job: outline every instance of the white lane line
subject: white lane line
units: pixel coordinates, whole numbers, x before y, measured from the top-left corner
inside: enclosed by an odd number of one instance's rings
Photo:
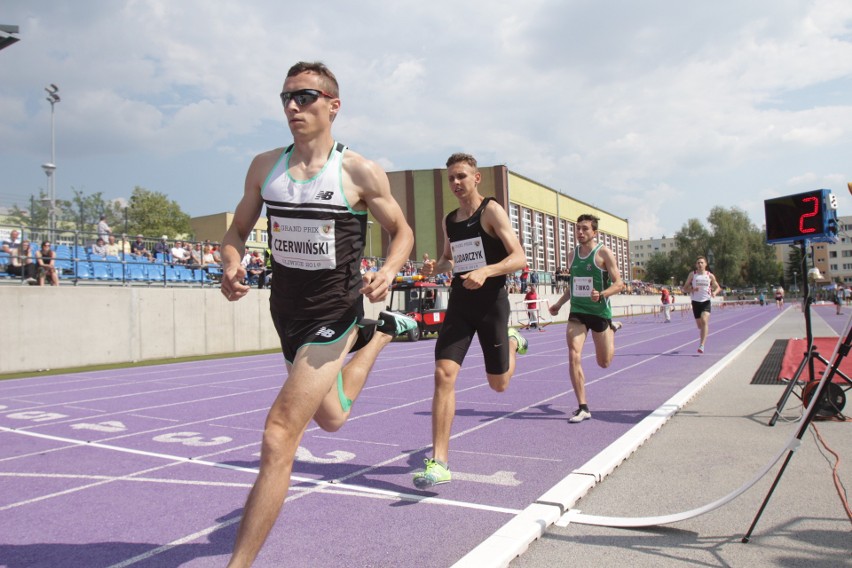
[[[400,492],[378,489],[370,487],[296,476],[291,476],[291,480],[304,484],[313,485],[323,488],[332,488],[339,491],[346,490],[356,493],[363,493],[389,497],[400,500],[437,504],[495,512],[517,514],[519,510],[509,508],[485,505]],[[17,434],[52,440],[89,447],[167,460],[174,463],[182,463],[199,465],[249,473],[258,474],[259,469],[239,466],[218,462],[214,462],[202,459],[196,459],[162,453],[139,450],[94,442],[83,442],[67,438],[20,430],[13,430],[0,426],[0,430]],[[63,495],[105,483],[127,479],[140,473],[136,473],[98,482],[86,487],[75,488],[19,503],[15,503],[0,507],[0,511],[52,497]],[[153,471],[148,469],[143,472]]]
[[[223,482],[177,479],[173,479],[132,476],[134,477],[85,474],[65,474],[13,472],[0,472],[0,477],[10,478],[31,479],[62,479],[96,481],[127,481],[157,484],[199,486],[206,487],[225,487],[250,488],[252,483]]]
[[[531,542],[541,537],[549,526],[557,522],[583,496],[627,458],[715,377],[725,367],[782,316],[783,311],[687,385],[650,415],[578,469],[572,472],[533,503],[454,564],[452,568],[503,568],[525,551]]]

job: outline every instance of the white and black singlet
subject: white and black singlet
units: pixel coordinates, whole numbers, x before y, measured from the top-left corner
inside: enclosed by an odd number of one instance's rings
[[[293,146],[286,148],[262,185],[261,195],[267,207],[269,245],[272,257],[271,311],[288,319],[301,320],[315,319],[333,320],[347,314],[362,301],[360,263],[365,241],[367,212],[354,210],[347,201],[342,185],[342,164],[346,146],[336,142],[324,167],[316,176],[307,180],[294,180],[288,172]]]

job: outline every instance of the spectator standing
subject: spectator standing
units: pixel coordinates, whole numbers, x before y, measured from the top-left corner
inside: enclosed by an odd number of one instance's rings
[[[537,329],[540,331],[545,331],[539,324],[539,308],[537,300],[539,299],[534,285],[530,284],[527,292],[525,296],[525,303],[528,314],[529,326],[530,329]]]
[[[36,253],[36,257],[38,265],[38,286],[44,286],[46,279],[54,286],[59,286],[59,281],[58,272],[55,265],[56,252],[51,249],[51,244],[48,240],[41,243],[41,248]]]
[[[525,294],[529,279],[530,274],[529,265],[525,264],[520,275],[520,293]]]
[[[841,284],[835,284],[835,293],[833,298],[833,302],[836,308],[836,315],[841,315],[841,310],[843,303],[844,299],[845,291]]]
[[[112,235],[112,231],[106,220],[106,216],[102,214],[99,219],[97,226],[97,233],[98,237],[103,239],[105,243],[109,236]]]
[[[668,289],[664,287],[661,293],[661,299],[662,309],[664,316],[664,323],[671,323],[671,313],[673,300],[673,296]]]

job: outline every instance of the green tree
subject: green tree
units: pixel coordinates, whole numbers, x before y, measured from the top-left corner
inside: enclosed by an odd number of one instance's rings
[[[137,186],[130,197],[128,215],[129,233],[134,234],[142,234],[148,236],[158,236],[163,234],[171,236],[187,236],[191,230],[190,223],[190,216],[182,211],[178,203],[169,199],[165,194],[151,191],[141,187]]]
[[[713,264],[711,268],[720,283],[724,282],[728,286],[741,287],[749,278],[746,272],[750,239],[749,235],[756,230],[745,212],[735,207],[728,209],[720,207],[715,207],[711,210],[708,220],[712,228],[712,234],[708,243],[708,251],[712,250]]]
[[[735,207],[728,209],[720,207],[714,207],[708,216],[709,230],[698,219],[690,219],[687,223],[675,236],[678,249],[673,256],[675,267],[679,274],[685,274],[693,269],[695,259],[699,256],[707,257],[710,269],[723,287],[742,287],[748,285],[764,286],[779,282],[783,279],[782,266],[775,260],[774,247],[766,244],[764,233],[753,224],[745,212]]]
[[[645,265],[645,280],[661,284],[671,284],[673,275],[675,283],[680,283],[684,280],[683,271],[680,266],[675,260],[673,254],[658,252],[652,255]]]
[[[797,291],[801,286],[804,280],[807,276],[807,265],[803,273],[802,266],[803,253],[801,247],[797,245],[788,245],[787,258],[788,258],[787,269],[785,274],[786,288]]]
[[[49,206],[47,194],[44,190],[40,190],[38,198],[32,197],[27,209],[21,209],[17,203],[13,204],[7,218],[9,224],[25,227],[47,227],[49,216]]]
[[[74,196],[63,213],[62,220],[73,224],[80,233],[94,235],[100,216],[106,214],[106,220],[116,236],[124,232],[124,213],[120,202],[116,200],[108,201],[103,198],[102,191],[89,195],[72,188]]]
[[[710,233],[699,220],[694,218],[688,220],[685,226],[675,234],[676,250],[672,254],[673,268],[676,282],[685,282],[688,274],[694,268],[695,260],[698,256],[707,256],[710,239]]]

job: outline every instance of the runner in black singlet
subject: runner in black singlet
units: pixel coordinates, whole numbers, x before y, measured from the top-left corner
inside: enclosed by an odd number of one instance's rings
[[[237,301],[250,291],[243,283],[246,271],[240,264],[247,238],[266,204],[273,275],[269,308],[286,357],[287,377],[266,418],[261,448],[260,472],[248,497],[229,567],[250,567],[276,520],[287,494],[295,455],[304,432],[311,419],[328,432],[339,429],[348,419],[351,405],[361,391],[376,357],[394,336],[417,325],[410,318],[382,312],[380,326],[362,323],[364,296],[373,303],[385,300],[391,283],[411,252],[414,237],[397,202],[392,197],[386,173],[377,165],[335,141],[330,128],[340,108],[338,84],[333,74],[322,63],[298,63],[288,71],[281,97],[294,145],[256,155],[247,173],[244,193],[222,244],[223,273],[221,291],[228,300]],[[359,274],[368,210],[392,238],[385,263],[379,271]],[[344,365],[347,355],[354,350],[358,352]]]

